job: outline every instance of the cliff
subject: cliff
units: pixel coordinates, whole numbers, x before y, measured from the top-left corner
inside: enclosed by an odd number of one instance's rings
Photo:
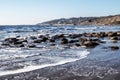
[[[111,15],[113,16],[109,16],[97,17],[84,17],[74,18],[76,17],[72,18],[66,19],[65,18],[53,20],[41,23],[37,24],[40,25],[120,25],[120,15]]]

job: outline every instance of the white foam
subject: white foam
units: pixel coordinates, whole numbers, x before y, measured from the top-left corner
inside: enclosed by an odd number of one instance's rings
[[[2,76],[7,75],[20,73],[27,72],[39,69],[52,66],[60,65],[71,62],[78,61],[76,60],[82,59],[86,57],[88,57],[86,56],[90,53],[87,51],[79,51],[81,52],[77,51],[77,54],[81,57],[78,59],[68,59],[61,61],[57,63],[49,64],[40,65],[36,66],[31,66],[25,67],[22,69],[15,70],[11,71],[4,71],[0,72],[0,76]]]

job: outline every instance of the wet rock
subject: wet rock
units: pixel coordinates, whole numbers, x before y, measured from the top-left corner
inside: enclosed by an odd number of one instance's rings
[[[117,34],[117,36],[120,36],[120,31],[118,31]]]
[[[30,39],[34,40],[38,38],[35,36],[30,36]]]
[[[57,40],[56,39],[64,38],[64,34],[60,34],[58,35],[52,36],[52,40],[53,39]]]
[[[17,42],[19,39],[15,38],[6,38],[5,41],[11,43]]]
[[[120,48],[117,46],[112,46],[108,47],[112,49],[110,50],[118,50]]]
[[[82,46],[84,46],[88,48],[93,48],[97,46],[98,44],[99,46],[99,43],[91,41],[87,41],[83,43],[82,42]]]
[[[120,39],[116,36],[108,38],[111,40],[118,40]]]
[[[78,38],[82,36],[82,34],[70,34],[69,37],[72,38]]]
[[[81,43],[85,42],[86,41],[88,40],[85,38],[79,38],[78,42],[79,41]]]
[[[78,42],[78,40],[70,40],[69,43],[73,43]]]
[[[19,47],[25,47],[25,45],[24,44],[20,44]]]
[[[112,43],[117,43],[119,41],[115,40],[111,40]]]
[[[61,44],[67,44],[68,42],[69,41],[65,38],[62,38],[61,40]]]
[[[98,43],[107,43],[105,41],[101,41]]]
[[[42,37],[41,40],[43,42],[45,42],[49,39],[46,37]]]
[[[36,39],[32,42],[37,43],[45,42],[49,39],[47,37],[43,37],[39,39]]]
[[[49,39],[49,42],[55,42],[55,39],[51,39],[53,38]]]
[[[109,32],[107,33],[108,37],[112,37],[117,36],[117,32]]]
[[[29,44],[28,47],[31,48],[35,48],[37,46],[33,44]]]
[[[16,42],[12,43],[15,45],[22,44],[22,41],[18,41]]]
[[[41,43],[42,42],[41,39],[37,39],[32,42],[36,43]]]
[[[0,45],[3,46],[10,46],[10,44],[5,42],[4,42]]]
[[[81,45],[77,43],[75,45],[76,47],[80,47]]]

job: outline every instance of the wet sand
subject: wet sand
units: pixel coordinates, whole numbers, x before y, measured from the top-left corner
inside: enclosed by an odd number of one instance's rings
[[[41,69],[36,70],[28,72],[17,74],[2,76],[0,76],[0,80],[119,80],[120,78],[120,50],[112,50],[108,48],[104,48],[104,49],[100,46],[97,47],[93,49],[89,49],[90,53],[91,52],[88,56],[88,57],[81,60],[80,60],[73,62],[62,65],[48,67]]]

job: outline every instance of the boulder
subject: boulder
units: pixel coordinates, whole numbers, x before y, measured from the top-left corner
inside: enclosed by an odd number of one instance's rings
[[[76,47],[80,47],[81,45],[77,43],[75,45]]]
[[[84,46],[88,48],[93,48],[97,46],[98,44],[99,46],[99,43],[92,41],[87,41],[83,43],[82,42],[82,46]]]
[[[11,43],[17,42],[19,39],[15,38],[6,38],[5,41]]]
[[[31,48],[35,48],[37,46],[33,44],[29,44],[28,47]]]
[[[118,50],[120,48],[117,46],[110,46],[111,50]]]
[[[109,32],[107,33],[108,37],[112,37],[117,36],[117,32]]]
[[[69,37],[72,38],[78,38],[82,36],[82,34],[70,34]]]
[[[118,40],[120,39],[116,36],[108,38],[111,40]]]
[[[68,42],[69,41],[65,38],[62,38],[61,40],[61,44],[67,44]]]

